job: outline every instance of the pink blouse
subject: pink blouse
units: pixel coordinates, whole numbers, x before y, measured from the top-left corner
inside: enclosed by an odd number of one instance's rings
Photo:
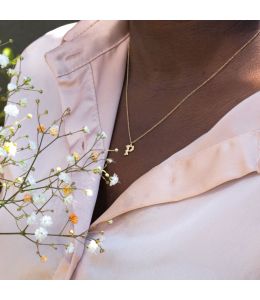
[[[50,249],[45,252],[50,258],[46,264],[41,264],[35,253],[34,246],[22,238],[1,235],[0,278],[35,279],[260,279],[260,273],[260,143],[260,96],[259,92],[246,98],[230,111],[210,130],[139,178],[124,191],[113,204],[100,218],[90,225],[99,186],[98,176],[75,175],[73,179],[79,185],[87,185],[95,192],[88,202],[79,193],[73,208],[81,221],[73,228],[77,234],[88,228],[90,232],[103,230],[105,234],[104,246],[105,252],[101,254],[93,254],[86,251],[80,243],[76,245],[76,251],[72,256],[65,255],[64,249],[55,252]],[[67,154],[79,150],[84,138],[87,145],[93,140],[97,131],[104,130],[108,136],[101,147],[108,148],[110,143],[125,72],[127,48],[129,38],[127,21],[82,21],[74,25],[68,25],[57,29],[40,38],[27,48],[24,53],[23,73],[32,77],[34,85],[43,89],[42,104],[51,111],[46,120],[52,120],[59,116],[62,110],[69,106],[73,112],[65,122],[64,132],[88,125],[91,131],[87,137],[77,136],[68,138],[52,148],[42,158],[37,167],[38,173],[45,174],[51,166],[63,165]],[[12,230],[15,226],[4,212],[0,210],[0,231]],[[57,214],[55,226],[59,226],[64,214],[59,203],[53,202],[52,207]],[[36,121],[22,130],[33,134]],[[6,175],[12,178],[18,176],[11,168]],[[22,111],[26,114],[30,111],[30,107]],[[113,219],[113,225],[106,222]],[[27,98],[33,97],[28,93]]]

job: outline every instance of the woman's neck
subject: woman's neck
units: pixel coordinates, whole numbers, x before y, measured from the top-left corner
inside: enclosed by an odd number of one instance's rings
[[[158,79],[173,83],[182,85],[185,80],[191,80],[191,76],[196,79],[208,75],[219,67],[230,57],[252,36],[259,26],[258,21],[159,21],[129,21],[130,41],[130,78],[133,84],[138,85],[144,82],[150,82],[152,86]]]

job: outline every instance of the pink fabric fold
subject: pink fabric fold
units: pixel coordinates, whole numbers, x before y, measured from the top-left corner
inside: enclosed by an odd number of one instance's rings
[[[255,171],[259,172],[259,131],[250,131],[250,132],[228,139],[200,151],[176,160],[174,155],[155,167],[132,184],[101,217],[94,222],[90,227],[93,228],[100,223],[104,222],[130,211],[148,206],[170,202],[175,202],[189,198],[205,192],[225,182],[239,178]]]

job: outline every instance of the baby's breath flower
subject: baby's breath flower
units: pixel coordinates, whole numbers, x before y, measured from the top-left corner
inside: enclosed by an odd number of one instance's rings
[[[48,235],[48,231],[44,228],[42,227],[40,227],[36,229],[34,235],[35,233],[35,237],[38,242],[42,242],[47,236]]]
[[[30,193],[26,193],[23,197],[24,202],[32,202],[32,195]]]
[[[87,248],[88,252],[93,253],[97,253],[97,251],[99,248],[99,247],[95,240],[91,240],[88,245]]]
[[[7,71],[7,75],[11,77],[16,76],[18,75],[16,71],[13,69],[9,68]]]
[[[9,59],[6,55],[2,54],[0,54],[0,66],[3,70],[3,68],[7,67],[7,66],[9,63]]]
[[[57,172],[61,172],[62,168],[61,167],[57,167],[56,170]]]
[[[74,157],[75,161],[78,161],[80,158],[80,156],[77,152],[73,152],[73,159]]]
[[[119,178],[117,174],[114,173],[113,176],[112,175],[109,179],[110,182],[109,183],[110,186],[116,185],[119,181]]]
[[[74,251],[75,250],[74,245],[71,241],[66,247],[66,251],[65,249],[66,254],[72,254]]]
[[[62,187],[62,191],[64,195],[65,196],[66,196],[70,195],[73,191],[73,189],[71,185],[66,185]]]
[[[22,107],[26,107],[28,102],[26,98],[22,98],[21,100],[20,98],[19,105]]]
[[[18,116],[19,112],[19,110],[15,104],[9,104],[5,106],[4,111],[6,115],[10,115],[10,116],[14,117]]]
[[[3,146],[3,149],[7,152],[8,156],[14,157],[16,155],[17,149],[17,144],[12,142],[5,142]]]
[[[50,227],[53,223],[51,216],[46,215],[42,217],[40,222],[43,227]]]
[[[68,195],[68,196],[64,198],[64,204],[67,206],[72,204],[73,200],[73,196],[72,195]]]
[[[106,139],[107,138],[107,134],[103,131],[97,135],[102,139]]]
[[[99,166],[95,168],[91,171],[95,174],[101,174],[102,172],[102,168]]]
[[[107,158],[107,162],[110,163],[114,162],[115,161],[111,158]]]
[[[47,256],[43,255],[41,255],[40,258],[41,262],[43,263],[47,262],[48,258]]]
[[[46,129],[45,125],[41,124],[37,127],[37,131],[40,133],[44,133],[46,130]]]
[[[66,172],[61,172],[59,175],[59,179],[64,182],[68,184],[72,183],[71,182],[71,178],[70,175],[65,173]]]
[[[27,116],[28,119],[32,119],[32,117],[33,117],[31,113],[28,113]]]
[[[83,128],[83,132],[88,133],[86,134],[90,133],[90,131],[88,127],[89,126],[86,126]]]
[[[14,134],[15,130],[16,129],[12,126],[8,128],[10,129],[9,130],[11,134]]]
[[[16,90],[17,89],[17,85],[13,83],[9,83],[7,86],[8,91],[11,91],[9,92]]]
[[[90,196],[88,197],[93,196],[93,190],[87,188],[87,189],[84,190],[84,191],[86,195],[86,196]]]
[[[78,222],[78,217],[75,213],[71,212],[73,213],[70,213],[69,217],[69,221],[73,224],[77,224]]]
[[[49,131],[50,135],[54,136],[54,137],[58,136],[59,128],[59,127],[60,126],[55,125],[51,126],[51,127]]]
[[[31,82],[31,78],[28,76],[24,76],[23,81],[25,85],[27,85]]]
[[[67,161],[69,165],[73,165],[75,162],[74,157],[72,155],[68,155],[67,157]]]
[[[98,158],[100,154],[98,151],[93,151],[91,154],[91,158],[93,162],[97,162]]]
[[[16,181],[16,182],[21,184],[23,182],[23,178],[21,177],[17,177],[15,181]]]
[[[37,216],[35,212],[32,213],[32,214],[27,217],[26,221],[27,225],[31,225],[35,224],[36,220],[37,220]]]

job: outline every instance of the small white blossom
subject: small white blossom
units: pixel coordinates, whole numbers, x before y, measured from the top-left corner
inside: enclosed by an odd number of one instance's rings
[[[4,111],[6,115],[10,115],[10,116],[14,117],[18,116],[19,112],[19,110],[16,105],[12,104],[9,104],[5,106]]]
[[[26,98],[21,98],[23,99],[20,99],[19,103],[21,107],[26,107],[28,102]]]
[[[13,157],[16,155],[17,149],[17,144],[16,144],[12,142],[5,142],[3,146],[4,150],[7,152],[8,156]]]
[[[7,72],[8,76],[12,77],[17,75],[17,72],[13,69],[9,68]]]
[[[44,194],[33,194],[33,200],[34,204],[38,205],[42,205],[46,202],[46,198]]]
[[[70,195],[66,197],[65,196],[64,201],[65,205],[71,205],[73,201],[73,197],[74,196]]]
[[[41,225],[44,227],[50,227],[53,223],[51,216],[46,215],[42,217],[40,223],[41,221]]]
[[[47,236],[48,235],[48,231],[44,228],[42,227],[40,227],[36,229],[35,232],[35,237],[38,242],[42,242]]]
[[[23,81],[27,83],[31,82],[31,78],[28,76],[24,76],[23,79]]]
[[[28,216],[26,221],[27,223],[27,225],[31,225],[35,224],[36,220],[37,220],[37,216],[35,212],[32,213],[32,214]]]
[[[99,248],[99,247],[95,240],[91,240],[88,245],[87,248],[88,252],[93,253],[97,253],[97,251]]]
[[[36,184],[36,180],[34,179],[33,175],[30,174],[27,178],[28,181],[30,185],[35,185]]]
[[[70,155],[67,156],[67,161],[69,165],[71,165],[75,163],[75,161],[74,156]]]
[[[86,195],[90,197],[93,196],[93,190],[89,189],[85,189],[84,191]]]
[[[0,67],[3,68],[7,67],[7,66],[9,63],[9,59],[6,55],[2,54],[0,54]]]
[[[73,243],[71,241],[67,246],[65,251],[67,255],[68,254],[72,254],[74,252],[75,248]]]
[[[100,138],[102,139],[106,139],[107,137],[107,135],[103,130],[100,134]]]
[[[59,179],[64,182],[68,184],[72,183],[71,182],[71,178],[70,175],[66,174],[65,172],[61,172],[59,175]]]
[[[9,92],[16,90],[17,89],[17,85],[13,83],[9,83],[7,86],[8,91],[11,91]]]
[[[37,147],[35,142],[30,140],[29,141],[29,148],[32,150],[36,150]]]
[[[99,166],[98,166],[91,171],[95,174],[101,174],[102,172],[102,168]]]
[[[50,134],[51,135],[55,137],[58,136],[59,130],[59,126],[58,125],[54,125],[52,126],[51,127],[49,130]]]
[[[88,127],[89,126],[85,126],[83,129],[84,132],[88,134],[89,132],[90,134],[90,131]]]
[[[23,182],[23,178],[21,177],[17,177],[16,180],[16,182],[21,184]]]
[[[119,178],[117,174],[114,173],[113,176],[111,176],[109,180],[110,180],[109,186],[110,185],[111,186],[115,185],[119,182]]]

